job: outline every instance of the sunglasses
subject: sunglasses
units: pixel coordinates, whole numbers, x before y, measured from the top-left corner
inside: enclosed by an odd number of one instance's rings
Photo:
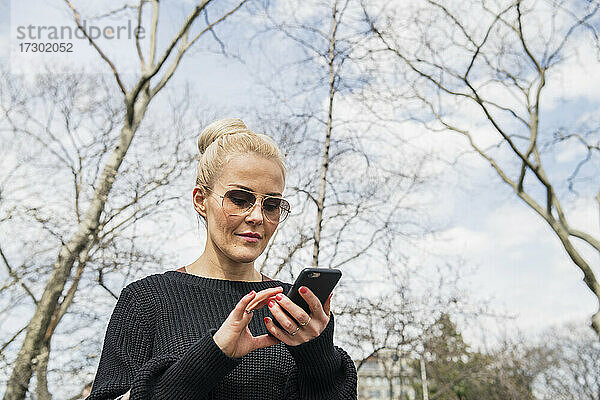
[[[247,213],[255,206],[257,199],[257,194],[248,190],[240,189],[233,189],[229,190],[222,195],[220,195],[204,184],[203,187],[222,199],[221,206],[225,213],[231,216],[239,216]],[[290,205],[288,201],[280,197],[259,195],[261,198],[260,206],[264,217],[272,223],[281,223],[286,219],[290,211]]]

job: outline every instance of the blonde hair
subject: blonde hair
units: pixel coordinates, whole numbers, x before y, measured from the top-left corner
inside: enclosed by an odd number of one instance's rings
[[[253,153],[275,161],[281,167],[285,181],[286,170],[283,156],[275,142],[268,136],[250,131],[241,119],[229,118],[215,121],[206,127],[201,133],[198,139],[198,151],[199,149],[196,183],[204,191],[204,186],[212,187],[226,163],[234,154],[242,154]]]

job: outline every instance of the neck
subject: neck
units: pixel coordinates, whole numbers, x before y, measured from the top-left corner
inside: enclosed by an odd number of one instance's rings
[[[231,260],[220,257],[205,249],[204,253],[190,265],[186,266],[186,271],[192,274],[210,278],[237,281],[262,281],[262,276],[259,272],[255,270],[253,263],[232,263]]]

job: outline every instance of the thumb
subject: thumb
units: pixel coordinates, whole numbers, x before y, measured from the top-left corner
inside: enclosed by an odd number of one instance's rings
[[[330,316],[330,303],[332,295],[331,293],[323,305],[323,309],[327,316]]]
[[[280,342],[280,340],[268,334],[264,334],[256,337],[253,337],[253,344],[255,349],[269,347],[276,344]]]

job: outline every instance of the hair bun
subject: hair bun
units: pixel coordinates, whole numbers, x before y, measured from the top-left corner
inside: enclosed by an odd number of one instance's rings
[[[228,118],[215,121],[209,125],[203,130],[198,138],[198,150],[202,155],[210,145],[221,137],[238,133],[251,133],[251,132],[240,118]]]
[[[283,157],[276,143],[268,135],[252,133],[243,121],[237,118],[229,118],[216,121],[207,126],[200,134],[198,138],[198,148],[200,153],[196,158],[198,162],[197,167],[196,181],[195,185],[201,187],[205,186],[212,188],[223,172],[231,156],[251,153],[273,161],[280,167],[284,182],[286,170]]]

